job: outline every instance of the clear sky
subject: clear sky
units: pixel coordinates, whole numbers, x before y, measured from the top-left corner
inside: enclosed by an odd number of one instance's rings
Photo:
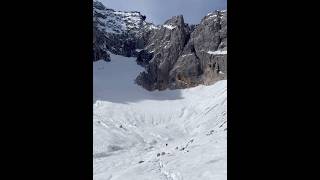
[[[103,3],[106,7],[111,8],[116,10],[127,11],[138,11],[147,16],[147,21],[152,22],[156,24],[161,24],[165,22],[165,21],[173,16],[181,14],[184,16],[184,20],[188,23],[195,24],[199,23],[202,18],[210,12],[217,10],[227,9],[227,0],[97,0]]]

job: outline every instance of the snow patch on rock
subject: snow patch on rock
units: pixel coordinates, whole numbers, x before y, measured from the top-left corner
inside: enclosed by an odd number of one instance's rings
[[[177,27],[172,25],[165,25],[167,24],[163,25],[163,27],[164,27],[171,30]]]
[[[209,54],[216,55],[223,55],[227,54],[227,50],[220,50],[216,51],[210,51],[206,52]]]

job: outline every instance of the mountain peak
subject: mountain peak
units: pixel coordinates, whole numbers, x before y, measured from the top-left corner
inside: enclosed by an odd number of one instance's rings
[[[227,70],[226,66],[227,58],[227,10],[216,10],[206,15],[198,25],[189,25],[185,23],[183,15],[174,16],[169,19],[161,26],[156,26],[146,21],[146,17],[137,11],[118,11],[107,8],[101,3],[96,1],[93,11],[94,21],[94,60],[98,60],[103,59],[110,62],[110,53],[127,57],[137,57],[137,63],[145,67],[146,71],[142,72],[136,79],[136,83],[149,90],[164,90],[168,88],[175,89],[192,87],[201,84],[211,84],[227,77]]]
[[[152,23],[146,22],[146,16],[137,11],[117,11],[113,9],[108,8],[98,1],[94,1],[93,11],[94,51],[94,60],[103,59],[107,61],[110,61],[109,51],[114,54],[121,55],[129,57],[137,55],[136,49],[141,49],[144,45],[147,38],[145,37],[148,32],[157,28]],[[95,41],[98,39],[100,41]]]

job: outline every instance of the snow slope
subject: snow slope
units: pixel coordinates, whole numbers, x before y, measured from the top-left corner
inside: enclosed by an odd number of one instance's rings
[[[134,79],[143,68],[137,65],[134,58],[128,58],[111,54],[111,62],[100,61],[94,62],[94,83],[93,156],[94,180],[183,180],[227,180],[227,80],[220,81],[210,86],[198,86],[194,88],[179,90],[170,90],[149,92],[134,83]]]

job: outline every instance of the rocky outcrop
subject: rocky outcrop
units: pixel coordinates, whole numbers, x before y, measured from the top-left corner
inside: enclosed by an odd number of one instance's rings
[[[227,78],[227,11],[216,11],[204,17],[199,25],[194,26],[190,26],[184,23],[182,16],[176,16],[169,20],[162,26],[160,30],[155,31],[144,51],[139,54],[137,59],[138,63],[146,67],[146,71],[141,73],[136,80],[137,84],[138,84],[149,90],[163,90],[167,88],[175,89],[192,87],[201,84],[211,84],[218,80],[225,79]]]
[[[130,57],[136,57],[140,49],[144,48],[147,42],[152,30],[158,28],[152,24],[145,21],[146,17],[138,12],[134,11],[126,12],[120,11],[116,11],[112,9],[106,8],[101,2],[95,1],[93,3],[93,45],[94,61],[101,59],[109,61],[110,59],[108,51],[114,54]]]
[[[97,22],[94,21],[93,24],[93,59],[94,61],[101,60],[110,61],[110,56],[108,52],[108,50],[106,44],[106,37],[105,37],[103,32],[98,29],[96,25]]]
[[[137,58],[138,63],[145,65],[146,69],[146,72],[142,72],[136,79],[137,84],[141,85],[145,88],[149,90],[153,90],[157,89],[162,90],[168,88],[169,80],[169,75],[174,66],[183,50],[186,43],[189,38],[190,34],[189,28],[184,22],[183,16],[181,14],[180,16],[176,16],[169,20],[164,23],[159,30],[158,30],[150,37],[149,44],[146,46],[145,51],[141,52],[138,59]]]
[[[208,85],[213,83],[218,80],[225,79],[227,78],[227,11],[216,11],[213,13],[211,13],[204,17],[199,25],[195,29],[191,34],[190,39],[184,49],[182,54],[177,61],[174,67],[170,72],[170,77],[169,86],[171,89],[192,87],[200,84],[204,84]]]

